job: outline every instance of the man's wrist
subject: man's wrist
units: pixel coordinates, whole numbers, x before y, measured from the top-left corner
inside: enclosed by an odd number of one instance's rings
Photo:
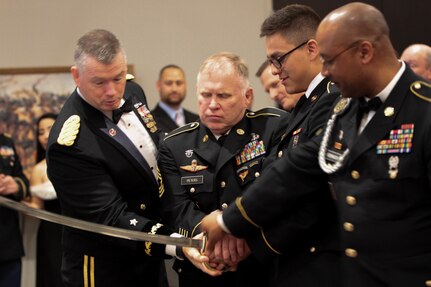
[[[218,213],[216,217],[217,224],[218,224],[221,229],[225,232],[229,234],[231,234],[230,230],[227,227],[224,222],[223,217],[223,213]]]

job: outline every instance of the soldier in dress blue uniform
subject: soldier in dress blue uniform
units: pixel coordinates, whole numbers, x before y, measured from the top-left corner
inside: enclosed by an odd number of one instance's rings
[[[199,224],[203,217],[215,210],[226,208],[252,184],[260,175],[264,160],[278,140],[279,134],[277,130],[281,118],[288,115],[283,111],[272,107],[253,112],[247,110],[253,92],[248,81],[248,68],[241,58],[232,53],[217,53],[205,60],[198,73],[197,91],[200,121],[188,124],[169,133],[160,145],[158,162],[164,187],[162,199],[164,215],[168,223],[176,227],[181,234],[192,237],[201,232]],[[181,286],[268,286],[268,269],[251,256],[239,263],[236,272],[228,272],[219,277],[213,278],[195,269],[186,261],[176,266]],[[247,250],[244,240],[232,238],[230,242]],[[222,258],[236,264],[236,258]]]
[[[261,35],[265,40],[269,66],[273,74],[278,77],[285,88],[289,93],[302,92],[302,96],[295,105],[279,143],[271,152],[270,156],[264,161],[264,170],[274,162],[280,160],[313,137],[315,133],[325,125],[331,107],[339,95],[335,86],[332,82],[321,74],[322,64],[319,57],[319,46],[315,38],[315,34],[321,19],[313,9],[304,5],[294,4],[285,6],[266,19],[261,26]],[[325,238],[323,230],[336,227],[335,209],[327,186],[324,182],[316,194],[302,201],[301,206],[297,208],[296,214],[273,223],[263,231],[255,238],[248,237],[247,240],[255,256],[267,262],[275,261],[275,271],[273,275],[274,284],[281,286],[289,286],[295,284],[321,285],[325,284],[323,278],[330,278],[329,274],[337,271],[337,265],[330,264],[337,255],[337,245]]]
[[[431,286],[431,186],[430,182],[431,174],[431,88],[404,63],[399,61],[389,38],[389,29],[383,15],[373,6],[356,2],[338,8],[325,17],[319,26],[316,37],[319,43],[323,66],[322,73],[336,83],[343,96],[336,102],[324,131],[280,161],[271,166],[268,175],[264,174],[238,202],[224,211],[220,221],[236,236],[245,236],[285,213],[280,208],[291,209],[300,198],[318,188],[317,181],[327,179],[339,216],[338,231],[331,233],[334,238],[340,237],[340,246],[343,252],[338,275],[334,280],[340,280],[341,286],[395,286]],[[208,237],[214,241],[224,233],[216,220],[217,214],[203,220],[202,228],[209,231]],[[264,193],[262,187],[271,185],[271,197]],[[302,182],[307,177],[314,180]]]
[[[1,248],[0,257],[0,287],[19,287],[21,275],[21,258],[24,254],[18,216],[16,211],[0,206],[0,244]],[[0,195],[14,200],[19,201],[25,198],[29,195],[28,191],[29,184],[27,179],[23,173],[22,167],[12,139],[7,134],[0,134]]]
[[[106,225],[153,234],[171,235],[172,230],[159,222],[160,218],[160,210],[156,166],[157,146],[159,138],[158,128],[147,106],[145,95],[141,87],[135,83],[126,81],[127,70],[126,55],[115,35],[105,30],[93,30],[79,38],[75,53],[75,65],[70,69],[77,87],[64,106],[51,130],[47,151],[48,175],[56,190],[64,215]],[[62,274],[64,286],[167,286],[163,259],[165,254],[176,255],[175,247],[147,242],[136,242],[87,232],[65,227],[63,234],[63,251]],[[195,256],[198,261],[203,257]]]

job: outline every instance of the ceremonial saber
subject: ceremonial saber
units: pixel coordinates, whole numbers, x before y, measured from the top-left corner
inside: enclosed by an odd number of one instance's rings
[[[104,225],[73,218],[39,209],[32,208],[22,203],[17,202],[0,195],[0,205],[20,212],[26,215],[50,222],[77,229],[124,239],[139,241],[147,241],[155,243],[162,244],[196,248],[199,250],[203,250],[205,246],[205,240],[182,237],[172,237],[164,235],[150,234],[142,232],[123,229]]]

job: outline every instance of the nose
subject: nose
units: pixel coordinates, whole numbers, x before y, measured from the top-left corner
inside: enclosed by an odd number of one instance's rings
[[[115,84],[111,82],[107,82],[105,85],[105,94],[110,95],[114,95],[115,93],[115,88],[114,86]]]
[[[219,103],[217,102],[215,97],[212,97],[211,101],[209,105],[209,108],[212,109],[217,109],[219,107]]]
[[[277,96],[278,93],[276,89],[271,88],[269,91],[270,98],[274,101],[276,100]]]

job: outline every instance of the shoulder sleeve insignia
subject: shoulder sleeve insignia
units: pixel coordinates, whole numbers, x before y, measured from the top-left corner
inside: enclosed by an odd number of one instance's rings
[[[164,140],[168,140],[167,139],[183,133],[186,132],[194,130],[198,128],[200,124],[197,122],[192,122],[180,127],[179,127],[168,133],[164,139]]]
[[[63,125],[57,140],[57,143],[61,145],[69,146],[73,145],[74,142],[79,131],[80,125],[80,117],[77,115],[72,115],[65,121]]]
[[[421,99],[431,103],[431,86],[430,84],[423,81],[415,81],[410,85],[410,89],[413,94]]]
[[[268,107],[259,110],[255,112],[250,111],[246,113],[246,117],[249,118],[255,118],[263,116],[267,116],[279,117],[282,115],[286,114],[286,111],[276,108],[272,107]]]

